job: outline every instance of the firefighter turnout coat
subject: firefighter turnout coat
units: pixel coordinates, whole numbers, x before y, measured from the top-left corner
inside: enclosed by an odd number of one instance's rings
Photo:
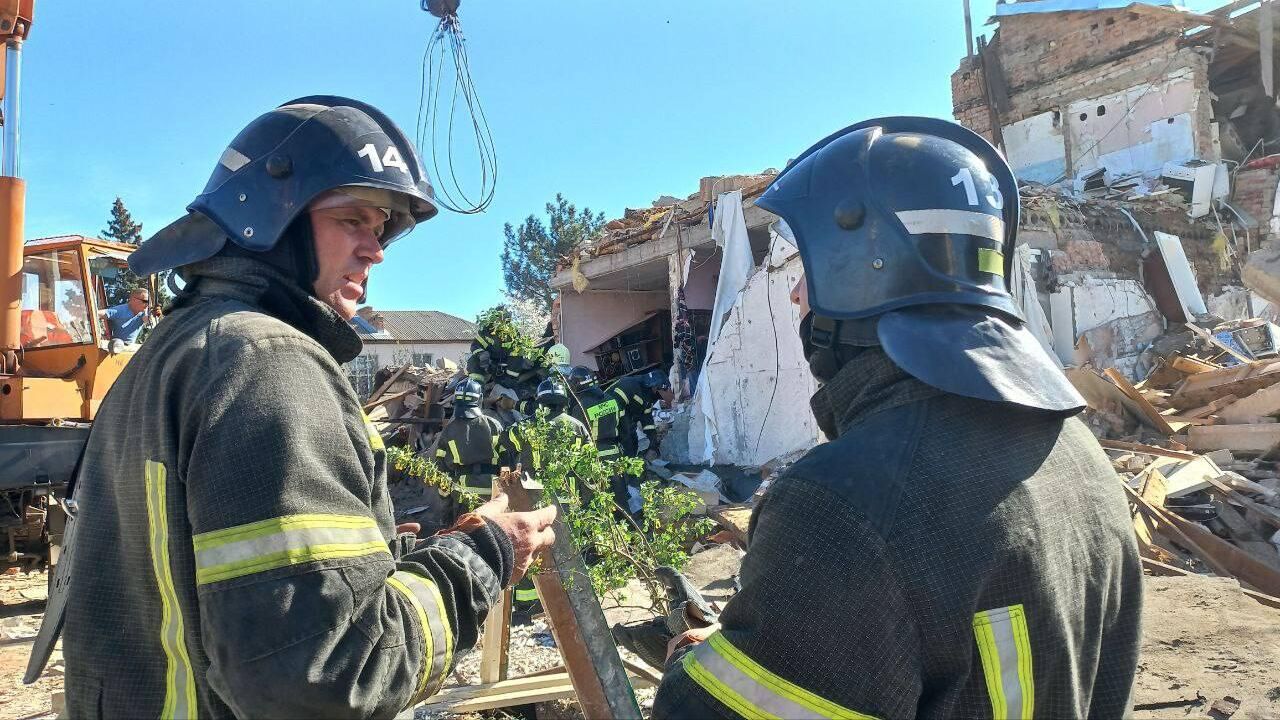
[[[1107,458],[1080,419],[946,394],[905,375],[876,347],[847,364],[814,398],[815,415],[832,441],[815,448],[771,485],[752,515],[749,547],[741,571],[742,590],[725,606],[719,632],[671,660],[655,701],[653,718],[1032,718],[1118,718],[1128,714],[1139,649],[1142,573],[1126,499]]]
[[[425,540],[395,533],[386,481],[386,453],[340,366],[360,352],[359,338],[338,315],[267,265],[245,258],[216,257],[185,269],[188,286],[174,311],[160,324],[114,385],[98,412],[76,488],[78,534],[64,631],[67,707],[69,717],[350,718],[391,717],[439,689],[459,653],[473,646],[485,615],[510,579],[513,551],[503,531],[473,514],[452,531]]]

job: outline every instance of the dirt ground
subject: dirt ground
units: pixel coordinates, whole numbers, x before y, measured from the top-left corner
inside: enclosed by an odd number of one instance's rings
[[[47,576],[44,572],[31,574],[0,575],[0,720],[35,720],[55,717],[51,707],[51,696],[63,688],[63,664],[60,650],[56,650],[43,677],[31,686],[24,686],[21,681],[43,611],[43,601],[47,596]]]
[[[1135,719],[1228,717],[1238,720],[1267,718],[1280,720],[1280,610],[1269,609],[1242,594],[1234,580],[1200,577],[1147,577],[1144,639],[1135,694]],[[45,595],[46,575],[0,575],[0,720],[53,720],[50,697],[63,688],[61,652],[56,653],[44,677],[32,686],[22,686],[21,679],[38,625]],[[512,629],[511,672],[515,676],[558,664],[558,655],[543,619]],[[731,592],[731,577],[737,570],[739,554],[727,546],[718,546],[695,556],[688,574],[710,599],[722,602]],[[479,654],[472,652],[460,659],[456,681],[476,682]],[[540,706],[539,717],[569,718],[575,715],[571,701]],[[612,607],[605,611],[611,622],[640,618],[642,610]],[[652,704],[653,690],[636,692],[646,710]],[[623,605],[632,603],[624,596]]]

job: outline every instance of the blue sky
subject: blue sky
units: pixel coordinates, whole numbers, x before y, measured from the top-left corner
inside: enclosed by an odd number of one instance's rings
[[[696,190],[699,177],[776,167],[834,129],[880,114],[950,115],[950,74],[965,51],[961,0],[807,0],[795,3],[719,0],[634,2],[465,0],[460,9],[474,76],[494,135],[501,171],[494,203],[479,217],[444,213],[393,246],[371,280],[370,302],[381,309],[438,309],[468,318],[501,299],[502,225],[538,212],[558,192],[611,218],[665,194],[682,197]],[[68,233],[97,234],[105,225],[113,198],[119,194],[149,234],[176,218],[204,184],[222,149],[249,120],[283,101],[317,92],[350,95],[381,107],[411,134],[416,123],[422,54],[435,23],[413,0],[238,0],[40,2],[24,58],[21,174],[28,179],[27,237]],[[995,0],[973,0],[975,31],[983,30]],[[1193,0],[1185,4],[1200,11],[1220,3]]]

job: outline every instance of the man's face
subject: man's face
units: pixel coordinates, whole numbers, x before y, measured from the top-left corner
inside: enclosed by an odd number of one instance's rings
[[[810,310],[807,292],[806,275],[802,273],[797,284],[793,288],[790,295],[791,302],[798,307],[800,316],[802,319],[807,316]]]
[[[331,307],[347,321],[355,316],[358,302],[364,292],[363,283],[367,280],[372,266],[383,261],[383,250],[379,240],[383,231],[386,215],[381,209],[373,207],[340,207],[309,211],[315,240],[315,249],[318,271],[314,286],[317,297]]]
[[[150,304],[150,298],[149,291],[143,290],[131,294],[128,302],[128,306],[131,312],[135,314],[143,312]]]

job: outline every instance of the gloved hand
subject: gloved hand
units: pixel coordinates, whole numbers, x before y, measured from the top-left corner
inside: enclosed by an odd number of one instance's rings
[[[715,623],[705,627],[691,629],[683,633],[672,638],[667,646],[667,654],[666,658],[669,662],[672,655],[681,648],[703,642],[720,629],[719,623]]]

